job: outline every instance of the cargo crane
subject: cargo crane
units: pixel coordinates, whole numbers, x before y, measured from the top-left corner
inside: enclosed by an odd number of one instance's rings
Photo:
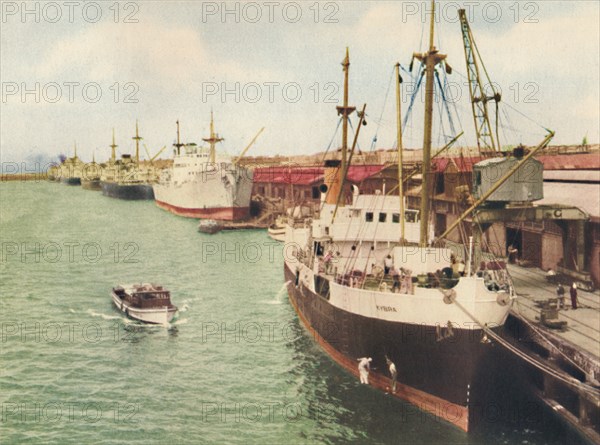
[[[498,129],[498,105],[501,100],[501,95],[495,88],[486,69],[472,34],[471,29],[466,16],[465,9],[460,9],[459,14],[464,46],[470,96],[479,152],[485,156],[492,156],[498,154],[500,147]],[[487,105],[489,101],[494,101],[496,105],[496,134],[495,139],[491,127]],[[482,78],[480,68],[480,64],[483,71],[487,85],[491,90],[492,94],[487,96],[485,86],[482,82]]]

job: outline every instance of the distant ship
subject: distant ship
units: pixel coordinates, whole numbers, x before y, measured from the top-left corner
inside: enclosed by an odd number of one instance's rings
[[[77,147],[75,143],[74,150],[74,156],[65,160],[59,167],[56,178],[57,176],[63,184],[72,185],[81,185],[81,179],[83,175],[83,171],[85,164],[77,155]]]
[[[136,150],[135,159],[128,154],[124,154],[120,160],[117,160],[115,150],[117,146],[114,139],[114,130],[113,133],[113,142],[111,146],[112,152],[108,167],[103,172],[100,184],[103,195],[115,198],[127,200],[150,200],[154,199],[154,195],[152,185],[157,179],[156,169],[151,165],[144,167],[140,164],[139,157],[139,142],[142,138],[139,135],[138,125],[136,121],[136,134],[133,138],[136,143]]]
[[[95,162],[95,154],[92,161],[92,162],[84,165],[82,178],[81,179],[81,184],[83,189],[97,191],[101,190],[101,174],[104,164],[99,164]]]
[[[158,182],[153,186],[156,203],[161,208],[183,217],[220,220],[238,220],[246,218],[249,214],[250,201],[253,181],[252,171],[239,165],[239,161],[265,128],[260,131],[242,153],[234,160],[216,153],[215,145],[223,140],[214,131],[214,122],[211,112],[210,137],[202,140],[208,143],[210,147],[200,147],[193,143],[185,144],[180,143],[179,121],[177,121],[177,141],[174,145],[175,149],[173,166],[163,171]]]

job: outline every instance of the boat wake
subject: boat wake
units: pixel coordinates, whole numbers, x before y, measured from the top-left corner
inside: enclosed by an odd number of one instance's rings
[[[288,281],[284,283],[275,296],[273,300],[262,301],[265,304],[278,305],[282,304],[285,298],[284,298],[286,293],[287,287],[291,282],[292,281]]]
[[[118,315],[109,315],[101,313],[98,313],[92,310],[93,309],[89,309],[85,312],[94,317],[99,317],[105,320],[116,320],[124,318]],[[73,309],[71,311],[74,313]]]

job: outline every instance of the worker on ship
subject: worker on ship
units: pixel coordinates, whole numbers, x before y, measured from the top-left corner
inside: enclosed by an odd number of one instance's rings
[[[386,258],[384,260],[384,272],[385,276],[389,275],[391,268],[392,270],[393,265],[393,261],[391,255],[388,254]]]
[[[370,363],[372,362],[372,358],[368,357],[369,358],[365,357],[358,359],[359,362],[358,367],[360,379],[360,383],[363,384],[369,384],[368,379],[369,374],[370,370]]]
[[[391,387],[392,393],[396,393],[397,373],[396,365],[386,356],[386,363],[387,363],[391,378]]]

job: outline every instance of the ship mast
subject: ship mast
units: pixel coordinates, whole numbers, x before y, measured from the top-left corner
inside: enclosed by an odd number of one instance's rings
[[[136,157],[135,155],[136,163],[140,164],[139,163],[139,141],[144,138],[139,136],[138,126],[138,122],[136,119],[136,136],[132,138],[132,139],[136,141]]]
[[[176,155],[180,156],[180,149],[184,144],[183,145],[180,141],[180,125],[179,120],[176,121],[177,129],[177,142],[172,146],[176,147]]]
[[[401,110],[401,87],[402,79],[400,75],[400,64],[396,63],[396,96],[397,128],[397,138],[398,160],[398,186],[400,202],[400,239],[401,243],[404,243],[405,237],[405,217],[404,202],[403,179],[403,148],[402,133]]]
[[[355,111],[356,108],[348,105],[349,99],[349,69],[350,63],[348,46],[346,49],[346,56],[342,63],[344,74],[344,101],[343,106],[337,106],[338,115],[342,115],[343,119],[342,134],[341,165],[338,174],[338,184],[342,184],[343,178],[342,176],[346,171],[348,144],[348,123],[350,114]],[[344,205],[344,200],[339,205],[343,207]]]
[[[209,159],[210,163],[215,164],[216,160],[216,153],[215,149],[216,143],[223,141],[224,139],[219,137],[214,131],[214,124],[213,113],[211,109],[210,135],[210,138],[203,138],[203,141],[208,142],[210,145]]]
[[[447,56],[439,53],[434,44],[435,4],[435,0],[431,1],[432,6],[430,30],[430,44],[429,51],[422,54],[416,53],[412,56],[424,63],[427,77],[426,82],[426,96],[425,105],[424,128],[423,156],[422,167],[422,183],[420,217],[420,247],[425,247],[428,245],[429,211],[430,202],[429,195],[432,134],[432,124],[434,93],[434,79],[435,67],[444,60]],[[446,66],[447,71],[450,72],[449,66]]]
[[[115,132],[113,127],[112,134],[112,144],[110,145],[111,149],[111,163],[113,163],[113,165],[116,161],[116,148],[119,146],[115,144]]]

